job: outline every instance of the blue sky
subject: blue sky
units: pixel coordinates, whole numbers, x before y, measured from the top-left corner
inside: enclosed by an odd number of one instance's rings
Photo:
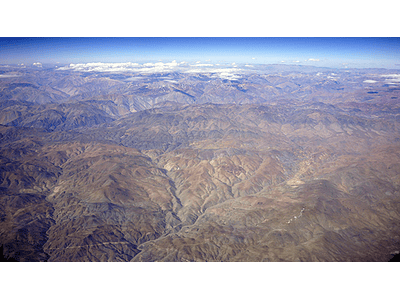
[[[181,61],[224,62],[249,63],[253,64],[262,63],[274,63],[297,64],[334,67],[373,67],[400,68],[400,38],[333,38],[300,38],[255,38],[251,37],[241,38],[230,37],[222,38],[211,37],[207,38],[198,37],[194,38],[97,38],[16,38],[9,37],[0,39],[0,64],[31,64],[35,62],[64,64],[71,63],[106,62],[153,62],[161,60],[165,62],[174,60]]]

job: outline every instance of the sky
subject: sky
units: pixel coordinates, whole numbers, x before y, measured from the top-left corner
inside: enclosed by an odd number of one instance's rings
[[[79,38],[65,37],[34,37],[24,38],[2,37],[0,41],[0,64],[21,64],[30,65],[34,63],[51,64],[89,63],[93,62],[114,63],[137,62],[178,61],[210,63],[265,64],[281,63],[286,64],[309,65],[328,67],[355,67],[362,68],[369,67],[400,68],[400,38],[394,37],[387,38],[381,37],[370,38],[364,37],[353,38],[349,37],[329,37],[325,38],[319,37],[306,38],[300,37],[272,37],[268,38],[258,37],[175,37],[138,37],[134,38],[122,37],[107,38],[101,37],[83,37]]]

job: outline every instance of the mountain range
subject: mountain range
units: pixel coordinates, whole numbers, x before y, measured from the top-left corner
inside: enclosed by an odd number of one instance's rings
[[[150,72],[77,70],[71,67],[42,69],[1,66],[0,82],[0,242],[5,258],[21,261],[174,261],[178,262],[197,261],[389,261],[400,249],[400,94],[398,70],[372,69],[331,69],[306,66],[260,65],[250,68],[212,69]]]

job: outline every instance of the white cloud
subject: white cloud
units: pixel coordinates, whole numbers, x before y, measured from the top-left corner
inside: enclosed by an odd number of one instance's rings
[[[400,78],[394,78],[390,79],[386,79],[385,82],[388,83],[388,82],[391,83],[400,83]]]
[[[219,77],[223,79],[233,80],[237,80],[241,78],[241,76],[234,74],[223,72],[219,74]]]
[[[168,63],[158,62],[145,63],[141,64],[128,62],[129,63],[100,63],[102,62],[79,64],[71,64],[67,66],[57,68],[57,70],[68,70],[84,72],[121,72],[144,73],[146,74],[153,73],[174,71],[176,70],[188,73],[209,73],[213,77],[217,77],[225,79],[236,80],[241,77],[238,75],[242,70],[237,67],[236,63],[232,63],[231,68],[224,68],[218,67],[218,65],[199,63],[191,65],[184,61],[178,62],[174,60],[174,61]]]
[[[252,65],[247,64],[244,66],[249,67],[255,67]]]
[[[39,62],[35,62],[37,63],[33,63],[33,66],[42,67],[42,64]]]
[[[213,66],[213,64],[197,64],[193,65],[189,65],[191,66],[198,67]]]
[[[174,69],[173,66],[168,66],[156,64],[154,67],[140,68],[132,70],[130,71],[135,71],[145,73],[156,73],[161,72],[170,71]]]
[[[309,58],[308,61],[321,61],[319,59]]]
[[[252,59],[254,60],[257,59],[253,57]]]
[[[365,80],[362,82],[367,83],[375,83],[379,81],[371,80]]]
[[[186,73],[197,72],[212,73],[216,73],[227,72],[231,73],[239,71],[241,71],[241,69],[233,68],[204,68],[202,69],[191,69],[184,72]]]
[[[218,77],[222,79],[236,80],[242,77],[236,73],[242,69],[232,68],[224,68],[220,69],[210,68],[198,68],[196,69],[191,69],[186,71],[185,73],[211,73],[211,77],[216,78],[214,77]]]
[[[386,75],[381,75],[381,77],[389,77],[400,78],[400,74],[384,74]]]
[[[388,84],[399,84],[400,82],[400,74],[384,74],[386,75],[381,75],[381,77],[384,77],[388,79],[385,79],[385,83]]]
[[[103,63],[99,62],[97,63],[75,64],[71,64],[68,66],[58,68],[58,70],[70,70],[85,71],[89,72],[94,71],[100,72],[109,71],[119,71],[137,67],[140,64],[134,63]]]
[[[298,61],[292,61],[296,63],[297,63],[301,62],[297,60]]]
[[[141,72],[149,73],[158,72],[168,71],[180,66],[186,64],[186,62],[181,62],[179,63],[175,61],[168,63],[156,62],[158,63],[145,63],[142,65],[135,63],[130,62],[124,63],[103,63],[99,62],[97,63],[75,64],[70,64],[69,66],[63,67],[58,68],[57,70],[71,70],[87,72]]]

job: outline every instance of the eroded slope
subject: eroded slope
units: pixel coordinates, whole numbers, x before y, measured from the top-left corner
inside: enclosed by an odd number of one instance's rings
[[[25,261],[364,261],[383,261],[399,248],[399,223],[400,148],[396,110],[387,111],[390,117],[368,117],[365,110],[356,112],[347,106],[319,104],[289,105],[184,105],[171,102],[159,107],[78,131],[49,131],[38,129],[1,126],[1,224],[0,238],[6,256]]]

